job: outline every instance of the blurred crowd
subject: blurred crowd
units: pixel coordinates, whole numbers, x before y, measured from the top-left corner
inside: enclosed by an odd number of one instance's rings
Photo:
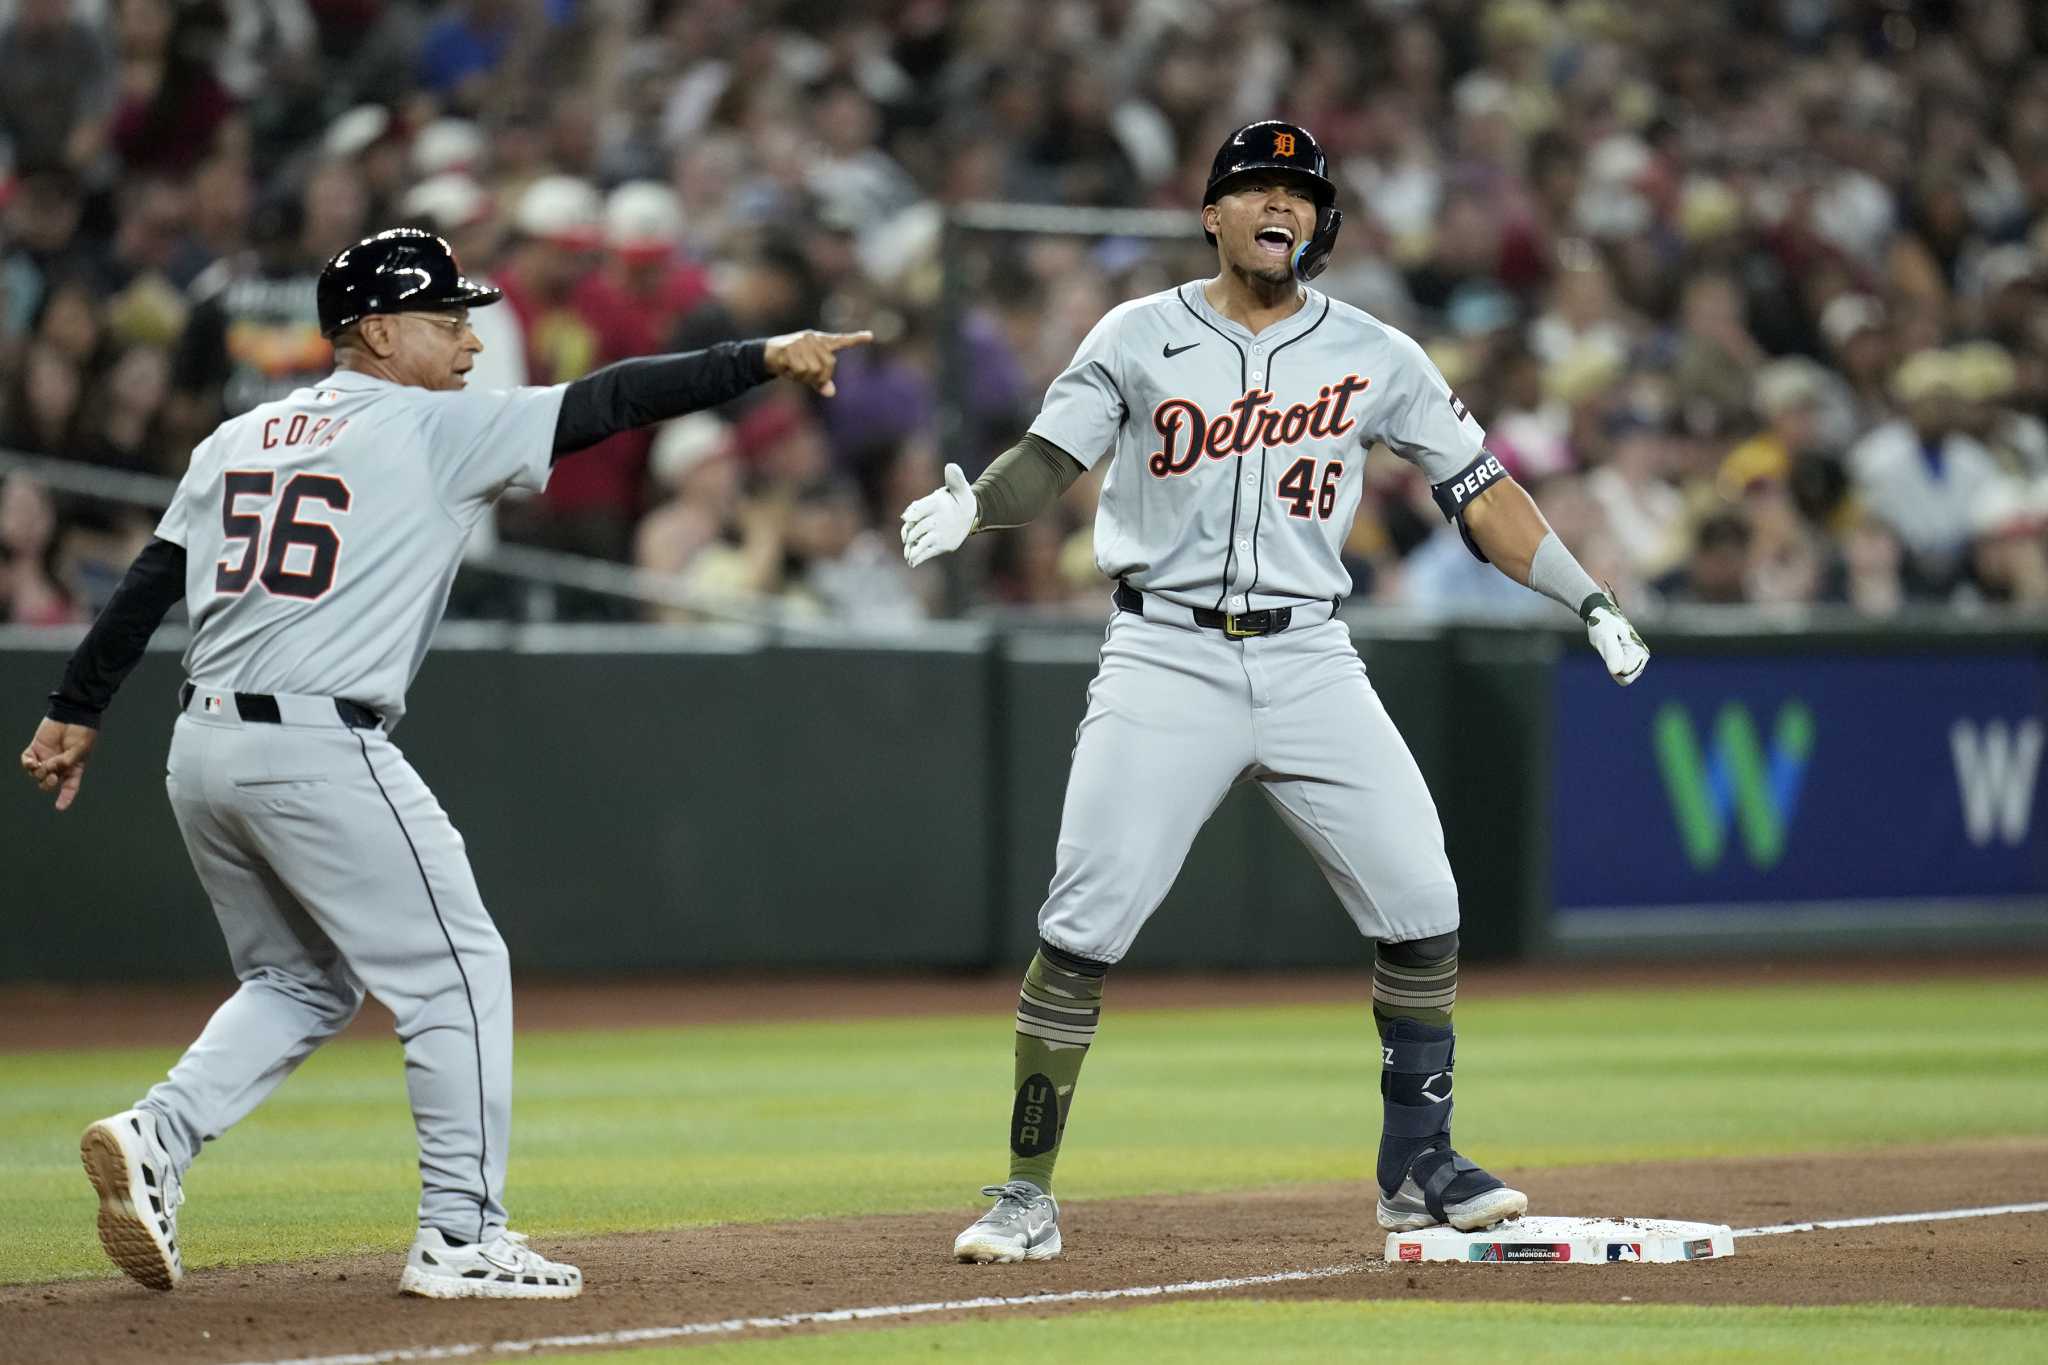
[[[1019,435],[1086,330],[1117,301],[1214,272],[1213,253],[1192,239],[942,231],[948,206],[973,201],[1194,209],[1216,146],[1239,122],[1280,115],[1312,128],[1330,155],[1347,223],[1323,288],[1417,336],[1583,561],[1637,614],[1681,603],[1839,603],[1876,617],[1910,604],[2048,604],[2048,7],[2012,0],[1742,0],[1691,6],[1541,0],[445,0],[12,0],[0,6],[0,448],[170,477],[213,424],[326,372],[312,284],[324,258],[372,228],[412,222],[439,229],[508,302],[474,315],[485,344],[472,383],[560,383],[620,357],[813,326],[873,328],[879,344],[845,354],[831,402],[780,385],[561,464],[546,495],[503,504],[489,537],[640,565],[708,598],[871,623],[919,618],[946,606],[944,569],[901,567],[895,515],[955,458],[974,472]],[[0,622],[88,619],[151,528],[147,511],[48,488],[18,473],[0,482]],[[1412,468],[1382,451],[1348,549],[1358,598],[1435,610],[1550,611],[1467,555]],[[974,602],[1102,611],[1088,537],[1098,474],[1035,525],[970,544]],[[510,611],[504,596],[468,590],[459,610]]]

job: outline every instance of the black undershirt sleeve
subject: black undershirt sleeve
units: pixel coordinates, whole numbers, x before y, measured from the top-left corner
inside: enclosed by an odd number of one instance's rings
[[[1018,443],[997,457],[972,486],[977,501],[979,530],[1004,529],[1024,525],[1036,517],[1078,479],[1083,470],[1081,463],[1057,445],[1029,432]]]
[[[163,539],[152,539],[131,565],[117,589],[67,663],[60,687],[49,695],[48,717],[61,723],[98,726],[117,689],[142,656],[147,643],[172,606],[184,597],[187,555],[184,547]]]
[[[566,385],[553,441],[554,461],[615,434],[723,403],[771,378],[765,362],[766,341],[722,342],[702,350],[619,361]]]

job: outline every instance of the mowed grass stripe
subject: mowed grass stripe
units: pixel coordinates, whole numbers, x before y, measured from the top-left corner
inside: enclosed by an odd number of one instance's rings
[[[1542,1365],[1554,1362],[1648,1360],[1689,1365],[1806,1360],[1853,1360],[1869,1365],[2040,1361],[2048,1312],[1882,1307],[1785,1308],[1489,1303],[1294,1301],[1228,1299],[1080,1311],[1024,1320],[1002,1313],[953,1323],[820,1332],[566,1357],[647,1365],[852,1365],[920,1359],[1010,1359],[1022,1354],[1072,1365],[1116,1365],[1140,1359],[1170,1360],[1179,1365],[1322,1365],[1326,1362],[1407,1360]]]
[[[1889,1365],[2039,1360],[2048,1314],[1969,1308],[1680,1308],[1594,1304],[1371,1304],[1212,1300],[1064,1314],[1022,1322],[996,1317],[943,1324],[846,1330],[601,1355],[644,1365],[801,1365],[918,1359],[1057,1359],[1063,1365],[1116,1365],[1137,1359],[1166,1359],[1180,1363],[1318,1365],[1324,1361],[1496,1361],[1501,1365],[1542,1365],[1551,1361],[1658,1361],[1667,1365],[1710,1365],[1802,1359],[1846,1359]]]
[[[2048,1119],[2048,991],[2011,978],[1983,982],[1602,993],[1460,1005],[1459,1144],[1496,1168],[1816,1151],[2040,1134]],[[531,1035],[520,1039],[509,1202],[518,1225],[536,1235],[974,1206],[976,1188],[1003,1173],[1012,1026],[1008,1013],[990,1015]],[[1117,1013],[1112,980],[1101,1034],[1083,1075],[1061,1174],[1061,1193],[1077,1198],[1213,1191],[1360,1177],[1370,1170],[1379,1114],[1363,976],[1357,1005]],[[182,1229],[194,1267],[404,1247],[418,1198],[415,1154],[396,1042],[350,1042],[327,1047],[191,1170]],[[74,1144],[85,1122],[129,1105],[178,1055],[169,1048],[0,1056],[0,1283],[104,1272]]]

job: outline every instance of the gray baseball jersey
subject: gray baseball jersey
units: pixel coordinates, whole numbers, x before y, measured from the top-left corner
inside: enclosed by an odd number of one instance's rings
[[[1420,466],[1434,484],[1462,471],[1479,453],[1485,433],[1412,338],[1358,310],[1307,288],[1300,311],[1256,335],[1211,308],[1198,281],[1115,307],[1098,323],[1050,389],[1031,430],[1090,467],[1110,455],[1095,524],[1096,563],[1105,575],[1178,603],[1239,613],[1303,601],[1341,599],[1351,588],[1339,554],[1359,505],[1364,458],[1376,440]]]
[[[1418,769],[1376,695],[1335,607],[1351,586],[1339,554],[1359,505],[1365,454],[1379,440],[1441,483],[1480,459],[1484,432],[1412,339],[1359,311],[1307,289],[1298,312],[1256,334],[1212,309],[1197,282],[1114,308],[1084,340],[1071,366],[1056,379],[1031,430],[1091,466],[1110,456],[1095,526],[1097,566],[1141,595],[1120,594],[1074,751],[1052,884],[1038,923],[1047,942],[1092,961],[1120,961],[1174,880],[1196,833],[1235,783],[1253,780],[1309,849],[1362,934],[1389,942],[1425,938],[1457,927],[1457,899],[1436,810]],[[1287,610],[1284,629],[1239,636],[1196,614]]]
[[[432,392],[344,372],[225,423],[199,447],[157,534],[186,547],[192,639],[185,658],[192,685],[174,732],[166,782],[176,820],[222,929],[240,985],[169,1075],[143,1098],[178,1169],[260,1103],[319,1043],[349,1023],[367,991],[393,1011],[421,1150],[419,1220],[458,1241],[488,1241],[502,1230],[511,1109],[512,1007],[507,951],[480,897],[461,837],[430,790],[387,736],[440,617],[469,529],[507,486],[544,486],[562,389]],[[381,713],[382,727],[338,699]]]
[[[344,371],[225,423],[199,446],[156,535],[187,548],[187,606],[193,629],[185,667],[194,684],[239,691],[347,698],[373,708],[395,725],[453,584],[465,536],[495,498],[510,486],[541,490],[548,476],[561,387],[434,392]]]

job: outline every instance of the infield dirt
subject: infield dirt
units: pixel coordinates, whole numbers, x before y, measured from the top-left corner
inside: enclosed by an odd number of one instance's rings
[[[672,1326],[750,1316],[1257,1275],[1351,1263],[1363,1268],[1334,1278],[1236,1291],[1261,1297],[1809,1305],[1875,1303],[2048,1309],[2048,1214],[1745,1238],[1728,1260],[1669,1265],[1387,1265],[1369,1191],[1358,1185],[1325,1185],[1231,1194],[1072,1203],[1062,1215],[1067,1253],[1055,1262],[1012,1266],[963,1266],[949,1260],[950,1240],[975,1211],[731,1226],[549,1242],[546,1249],[582,1265],[588,1284],[581,1299],[556,1304],[434,1303],[398,1296],[399,1255],[195,1271],[170,1295],[111,1280],[0,1287],[0,1327],[11,1362],[224,1362],[261,1361]],[[1588,1215],[1650,1214],[1746,1226],[2048,1199],[2048,1139],[1865,1154],[1563,1168],[1522,1175],[1536,1212]]]
[[[1387,1265],[1365,1185],[1331,1184],[1224,1194],[1074,1202],[1063,1213],[1066,1254],[1054,1263],[975,1267],[950,1261],[951,1238],[981,1207],[970,1198],[951,1212],[716,1227],[547,1241],[544,1249],[584,1267],[586,1294],[566,1304],[434,1303],[398,1296],[399,1254],[198,1270],[170,1295],[115,1278],[0,1287],[0,1356],[11,1362],[263,1362],[663,1327],[751,1316],[1225,1278],[1349,1264],[1360,1268],[1331,1278],[1234,1291],[1262,1298],[1802,1305],[1866,1303],[2048,1309],[2048,1213],[1741,1239],[1732,1259],[1675,1265]],[[2048,1136],[1862,1153],[1501,1171],[1527,1190],[1537,1213],[1684,1218],[1746,1226],[2048,1200]],[[865,994],[852,983],[797,978],[770,982],[644,982],[519,988],[523,1027],[593,1027],[1008,1008],[1015,983],[972,977]],[[167,1043],[189,1037],[220,997],[211,990],[124,991],[80,1010],[82,990],[0,991],[0,1028],[7,1050]],[[1356,976],[1272,977],[1221,982],[1135,976],[1119,983],[1122,1008],[1360,998]],[[1471,973],[1471,994],[1502,995],[1626,985],[1724,983],[1725,972],[1706,964],[1674,969],[1516,969]],[[1887,979],[1885,965],[1864,963],[1838,973],[1842,980]],[[1998,973],[2040,971],[2038,956],[2002,962]],[[1786,976],[1827,980],[1837,972],[1809,968]],[[90,1223],[89,1194],[80,1179],[81,1222]],[[1056,1313],[1074,1308],[1035,1306],[1001,1313]],[[796,1331],[860,1331],[849,1324]]]

